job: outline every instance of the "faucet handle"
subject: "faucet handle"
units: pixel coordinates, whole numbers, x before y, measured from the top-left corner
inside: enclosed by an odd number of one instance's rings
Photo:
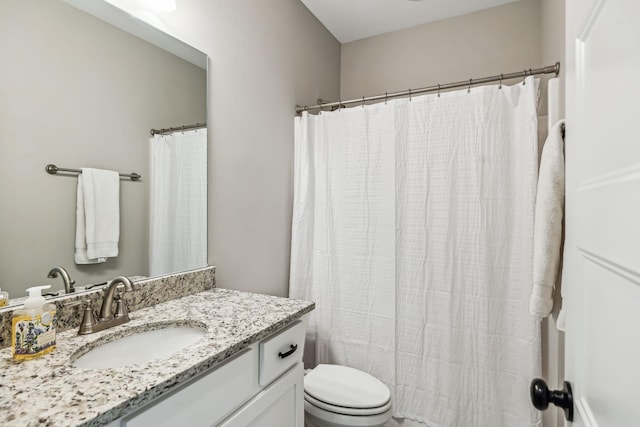
[[[78,333],[78,335],[92,334],[93,330],[94,323],[94,318],[92,310],[92,302],[89,298],[84,300],[80,300],[64,303],[63,302],[63,306],[68,307],[83,305],[83,314]]]
[[[114,318],[127,317],[128,317],[128,311],[124,302],[123,296],[124,296],[125,291],[120,289],[117,289],[115,297],[114,295],[114,300],[116,303]]]
[[[89,334],[93,332],[94,318],[92,307],[92,303],[89,299],[84,302],[84,307],[82,320],[79,328],[78,335],[82,335]]]

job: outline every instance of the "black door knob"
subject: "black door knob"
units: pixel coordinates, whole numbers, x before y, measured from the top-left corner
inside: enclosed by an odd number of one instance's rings
[[[564,410],[566,420],[573,421],[573,398],[572,389],[570,383],[566,381],[564,381],[562,390],[556,390],[550,391],[544,379],[536,378],[531,382],[530,391],[531,400],[534,407],[540,410],[546,410],[550,403],[556,405]]]

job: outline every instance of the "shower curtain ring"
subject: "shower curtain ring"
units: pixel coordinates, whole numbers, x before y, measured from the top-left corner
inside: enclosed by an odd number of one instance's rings
[[[440,92],[441,88],[439,82],[437,85],[438,90],[437,91],[437,96],[440,97]]]
[[[470,91],[472,83],[472,79],[469,79],[468,88],[467,94],[468,93],[470,93]]]
[[[386,91],[385,93],[385,106],[387,103],[388,98],[388,94]]]
[[[411,103],[412,99],[412,90],[410,89],[408,90],[409,94],[409,100]]]
[[[363,95],[362,99],[362,103],[361,105],[363,109],[365,105],[365,98]]]
[[[499,89],[503,88],[502,87],[503,76],[502,72],[500,76]]]
[[[525,85],[526,83],[527,70],[525,69],[523,72],[523,80],[522,84]]]

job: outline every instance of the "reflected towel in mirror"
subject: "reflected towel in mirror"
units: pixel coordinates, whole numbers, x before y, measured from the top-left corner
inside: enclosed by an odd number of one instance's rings
[[[119,228],[119,174],[114,171],[86,168],[82,168],[82,173],[78,175],[78,187],[77,191],[75,261],[76,264],[92,264],[106,261],[110,257],[118,256]]]

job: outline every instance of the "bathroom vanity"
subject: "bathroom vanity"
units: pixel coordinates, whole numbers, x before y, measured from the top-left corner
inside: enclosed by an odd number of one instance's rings
[[[53,353],[28,362],[16,363],[11,360],[9,348],[2,349],[0,381],[0,425],[7,426],[159,426],[187,425],[192,426],[303,426],[303,370],[301,361],[306,325],[305,314],[314,309],[314,303],[264,295],[217,289],[212,289],[132,312],[130,322],[95,334],[78,336],[75,329],[58,334],[57,347]],[[165,328],[174,326],[187,326],[204,330],[202,339],[168,357],[121,367],[98,369],[84,369],[73,365],[80,357],[106,343],[143,331]]]
[[[303,393],[303,372],[300,349],[304,341],[305,321],[296,321],[291,325],[277,332],[272,336],[253,344],[230,358],[219,366],[213,368],[176,390],[133,413],[113,422],[109,426],[143,427],[148,426],[205,426],[218,425],[227,427],[266,426],[304,426]],[[277,351],[292,346],[296,350],[292,353]]]

